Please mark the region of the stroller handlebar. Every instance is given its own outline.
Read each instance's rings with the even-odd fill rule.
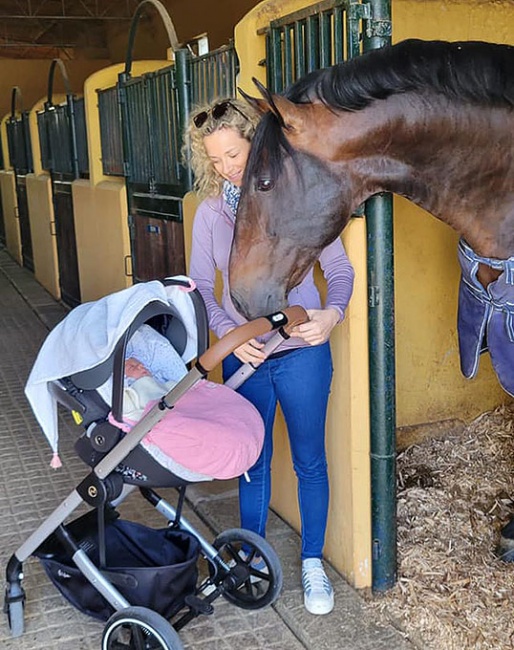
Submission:
[[[248,322],[235,328],[226,334],[200,356],[198,363],[206,372],[210,372],[227,356],[247,341],[277,329],[284,332],[283,338],[286,339],[294,327],[309,320],[305,309],[300,306],[292,306],[268,316],[264,316]]]

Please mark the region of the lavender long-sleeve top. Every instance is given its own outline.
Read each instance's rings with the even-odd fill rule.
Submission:
[[[221,195],[203,201],[198,207],[193,224],[192,243],[189,274],[195,282],[204,300],[207,309],[210,327],[219,339],[235,326],[246,322],[245,318],[237,312],[230,297],[228,279],[229,256],[234,232],[235,220],[231,210]],[[319,262],[327,283],[327,293],[325,308],[332,307],[338,311],[342,320],[353,290],[354,270],[338,237],[334,242],[325,248],[320,255]],[[314,280],[312,268],[302,282],[288,294],[288,305],[299,305],[307,309],[322,309],[320,296]],[[308,345],[299,337],[292,337],[281,345],[279,349],[283,349]],[[215,296],[216,270],[221,272],[223,287],[222,291],[221,306]]]

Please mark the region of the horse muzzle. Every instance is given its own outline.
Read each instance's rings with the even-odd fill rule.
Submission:
[[[272,288],[265,286],[258,286],[250,288],[246,287],[237,286],[231,288],[230,294],[233,303],[238,312],[243,315],[246,319],[250,320],[279,311],[287,307],[286,292],[278,287]]]

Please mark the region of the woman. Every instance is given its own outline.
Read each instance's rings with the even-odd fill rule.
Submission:
[[[342,321],[352,291],[354,273],[339,238],[322,252],[319,261],[327,282],[327,299],[323,309],[313,278],[312,270],[298,287],[292,290],[288,298],[290,304],[302,305],[307,311],[309,322],[297,326],[288,340],[264,362],[263,340],[253,339],[241,346],[223,362],[223,373],[226,380],[243,362],[262,364],[238,391],[257,407],[265,423],[265,441],[261,455],[249,474],[250,480],[239,479],[241,526],[264,536],[270,499],[272,436],[277,402],[281,406],[287,426],[294,467],[298,481],[298,492],[302,532],[302,582],[306,609],[313,614],[327,614],[334,608],[333,590],[321,563],[326,530],[329,496],[325,443],[325,422],[332,375],[332,364],[328,338],[335,325]],[[233,99],[217,101],[193,112],[187,134],[191,149],[191,164],[195,177],[195,189],[204,201],[199,205],[194,221],[190,273],[205,301],[211,328],[219,338],[244,321],[231,302],[228,283],[228,266],[239,195],[252,138],[259,118],[247,104]],[[221,304],[216,300],[214,287],[217,270],[221,272],[223,283]]]

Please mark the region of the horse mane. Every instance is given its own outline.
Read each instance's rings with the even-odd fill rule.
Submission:
[[[362,110],[376,100],[383,99],[398,93],[417,92],[425,97],[430,93],[441,94],[453,100],[485,106],[499,106],[514,107],[514,46],[472,41],[462,42],[428,41],[409,39],[394,45],[374,50],[340,64],[309,73],[287,89],[284,96],[296,103],[308,103],[318,99],[330,108],[352,111]],[[284,155],[288,155],[295,159],[295,151],[290,145],[276,116],[270,112],[261,119],[254,136],[245,174],[245,180],[266,170],[272,179],[277,178],[282,169]]]
[[[478,105],[514,107],[514,46],[472,41],[462,42],[428,41],[409,39],[394,45],[371,51],[343,63],[308,74],[290,87],[284,96],[297,103],[311,102],[314,98],[320,100],[327,106],[344,110],[360,110],[370,105],[373,101],[386,98],[394,94],[412,91],[425,95],[429,93],[438,93],[455,100]]]

